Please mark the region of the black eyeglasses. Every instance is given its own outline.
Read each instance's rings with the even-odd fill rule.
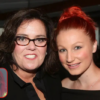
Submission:
[[[30,39],[26,37],[22,36],[17,36],[16,35],[15,40],[18,45],[25,46],[29,44],[31,40],[32,41],[33,41],[35,45],[35,46],[39,47],[43,47],[47,45],[47,38],[42,38]]]

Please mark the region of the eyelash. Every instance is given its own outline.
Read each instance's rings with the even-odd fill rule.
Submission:
[[[17,39],[21,40],[25,40],[26,38],[27,37],[19,36],[19,38]]]
[[[27,37],[22,36],[18,36],[18,39],[27,39]],[[42,40],[43,41],[46,39],[44,38],[35,38],[39,41]]]
[[[82,48],[83,47],[79,46],[74,47],[78,49],[74,49],[77,50]]]
[[[73,49],[78,50],[82,48],[83,47],[79,46],[77,46]],[[66,51],[66,49],[59,49],[61,50],[57,50],[60,52],[61,52],[61,53]]]
[[[65,52],[67,50],[65,49],[60,49],[59,52]]]
[[[40,42],[44,42],[46,40],[43,38],[37,38],[37,41]]]

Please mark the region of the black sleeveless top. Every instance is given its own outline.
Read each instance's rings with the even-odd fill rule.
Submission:
[[[100,90],[92,90],[94,91],[88,90],[82,90],[70,89],[62,87],[62,100],[100,100]]]

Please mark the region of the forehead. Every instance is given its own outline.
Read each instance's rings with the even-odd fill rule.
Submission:
[[[63,42],[64,43],[66,41],[68,43],[83,42],[85,42],[89,40],[90,42],[90,38],[87,34],[83,29],[66,29],[68,30],[64,29],[60,31],[57,37],[57,43],[60,42],[58,43]]]
[[[37,19],[33,18],[35,19],[25,20],[21,23],[19,27],[25,25],[29,24],[30,23],[40,24],[44,25],[44,22],[39,19]]]
[[[22,22],[20,26],[19,26],[17,30],[17,34],[22,33],[24,34],[29,33],[35,33],[42,34],[46,34],[46,28],[44,24],[41,20],[37,19],[32,19],[34,20],[26,20]]]

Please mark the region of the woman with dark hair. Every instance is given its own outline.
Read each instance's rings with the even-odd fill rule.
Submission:
[[[45,68],[48,66],[45,66],[46,59],[48,58],[49,52],[49,37],[53,30],[53,24],[51,20],[45,15],[38,11],[33,9],[28,9],[30,10],[23,10],[19,11],[10,18],[6,23],[4,28],[4,32],[2,34],[0,38],[0,60],[3,64],[2,63],[2,67],[6,68],[8,72],[8,95],[3,99],[10,100],[60,100],[60,81],[58,77],[57,76],[53,77],[52,77],[45,72]]]
[[[100,100],[100,67],[99,69],[100,61],[97,66],[97,63],[95,58],[93,61],[93,54],[96,53],[97,47],[97,42],[95,36],[95,27],[96,25],[94,21],[82,11],[80,7],[75,6],[71,7],[70,7],[64,11],[59,20],[57,28],[55,34],[52,34],[51,37],[52,46],[54,50],[55,51],[51,53],[50,58],[53,58],[52,61],[50,60],[52,63],[53,66],[54,61],[59,61],[62,65],[69,73],[68,77],[65,77],[62,81],[62,100]],[[48,65],[52,67],[50,64]],[[98,56],[100,56],[99,54]],[[58,62],[54,62],[56,63]],[[96,64],[94,63],[96,62]],[[95,59],[95,62],[94,61]],[[54,66],[53,67],[54,69]]]

